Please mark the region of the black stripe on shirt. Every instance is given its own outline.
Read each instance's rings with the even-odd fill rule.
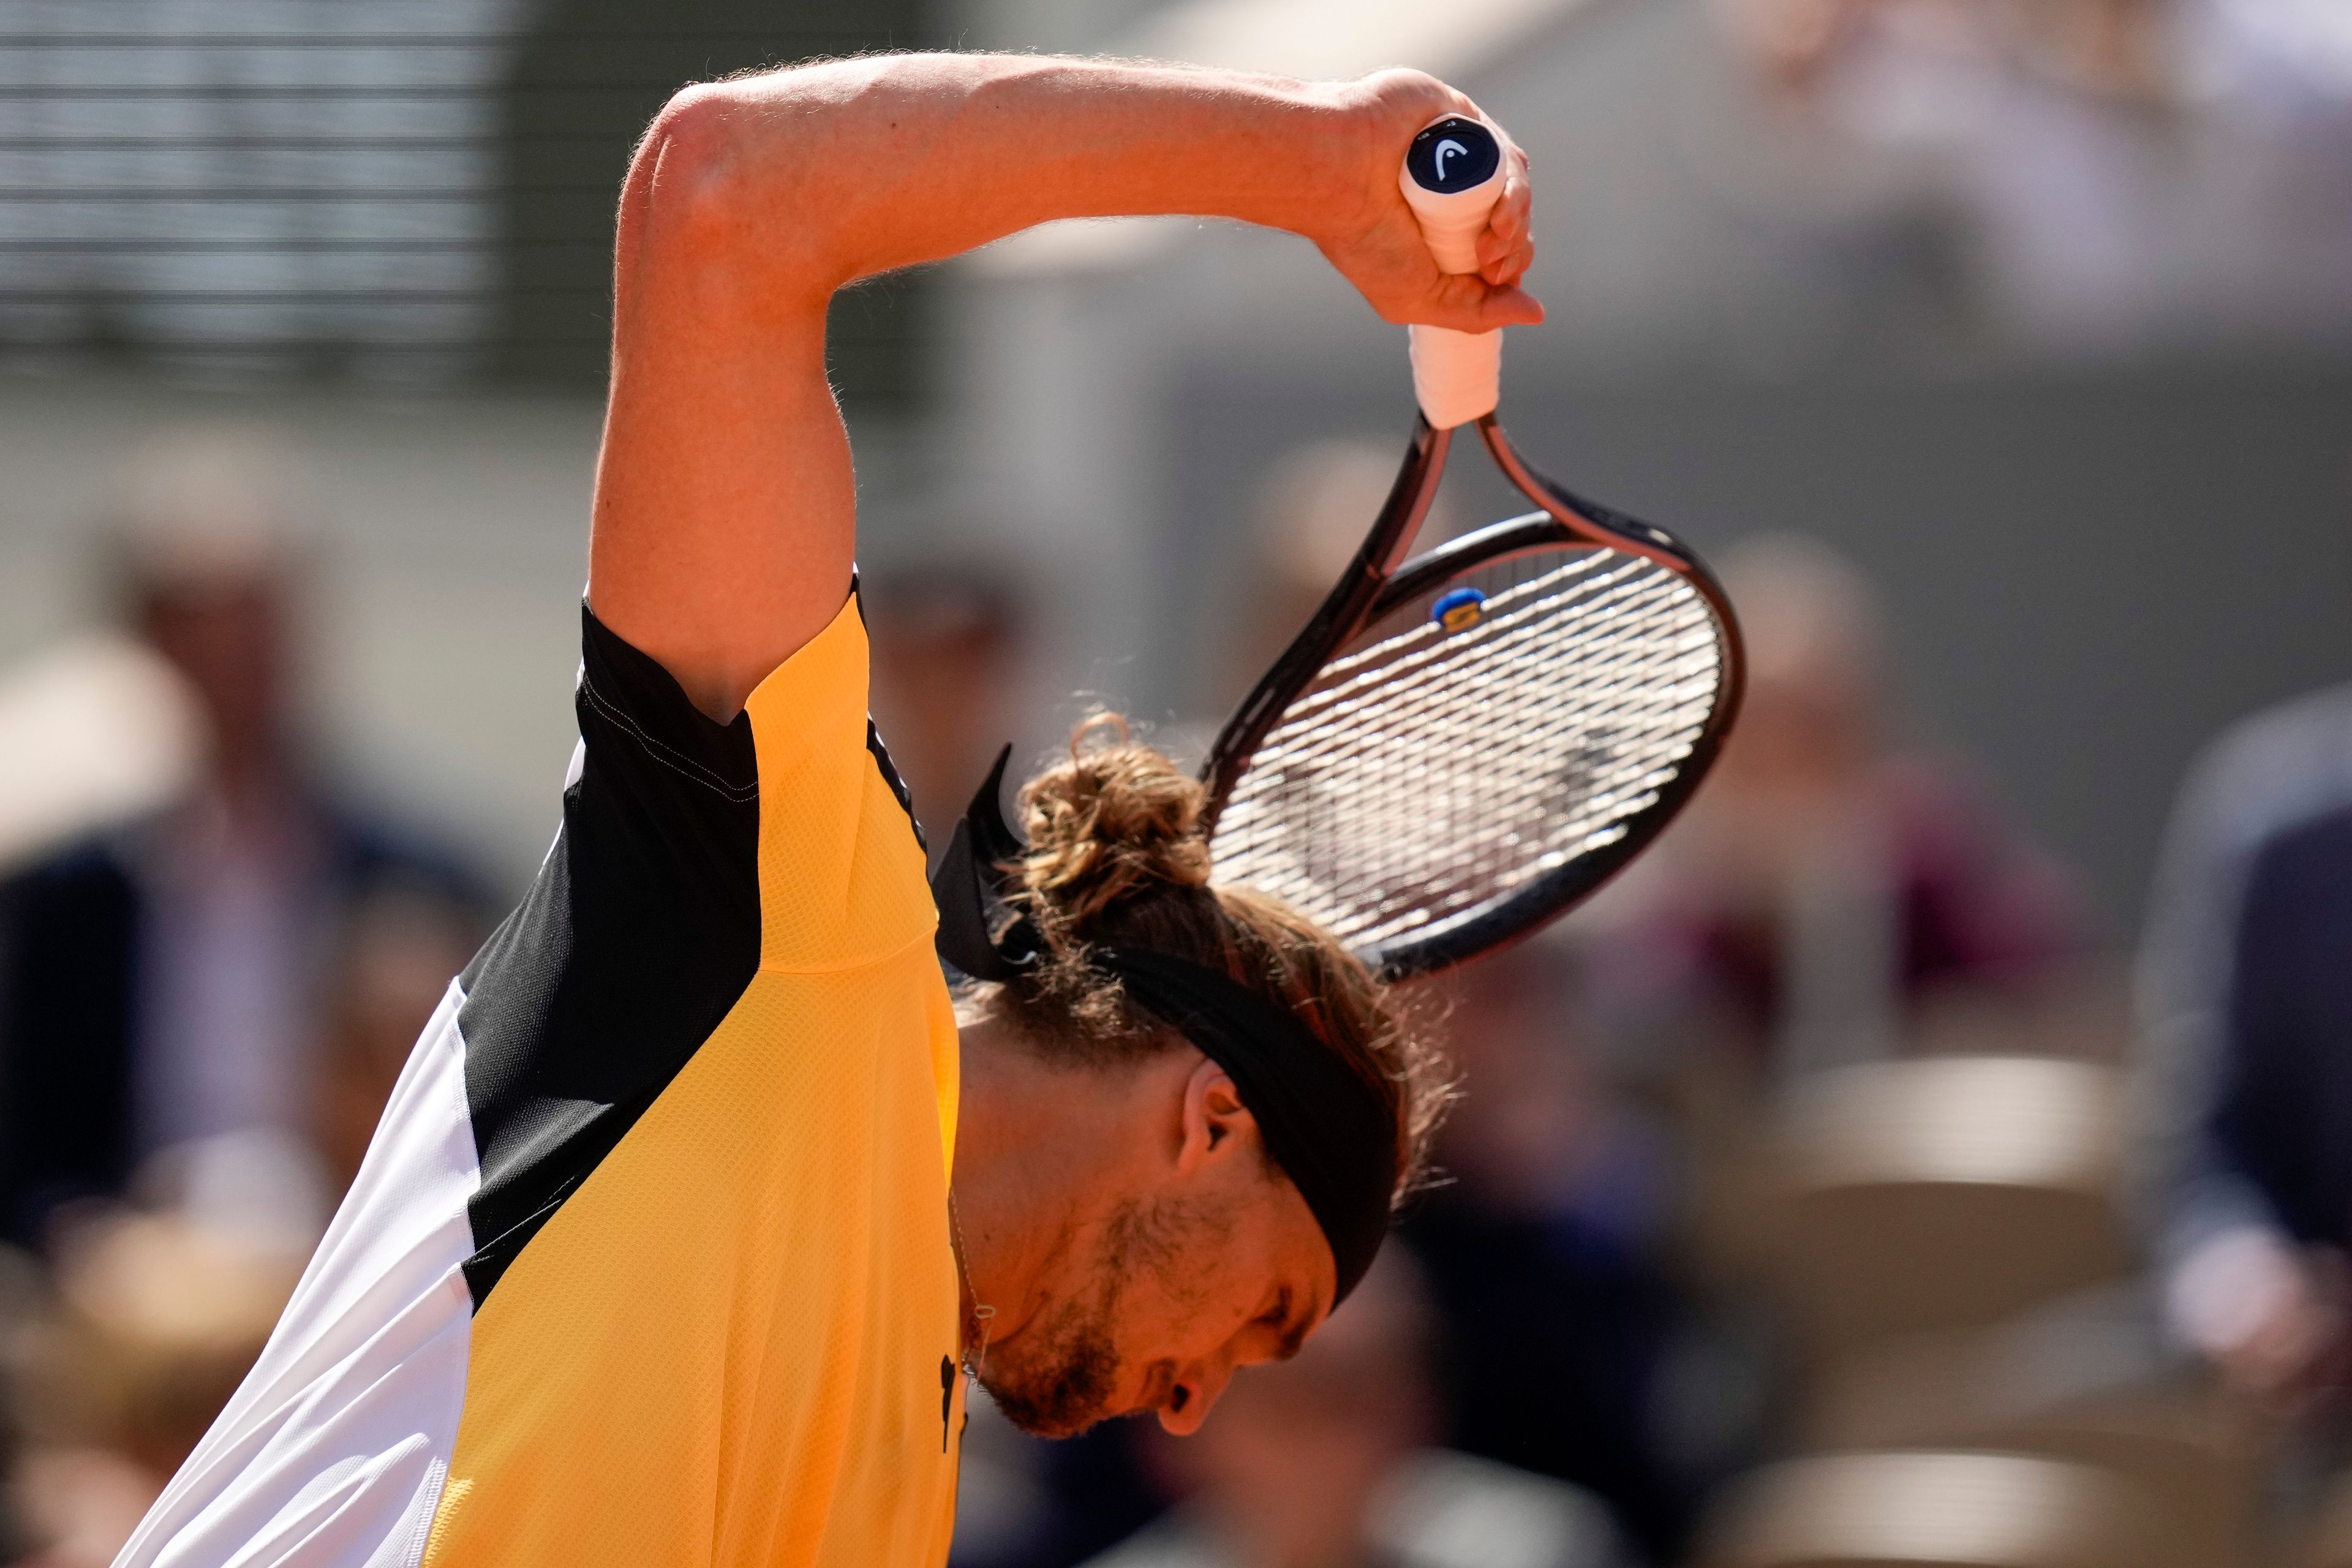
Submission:
[[[516,1257],[684,1067],[748,985],[760,961],[758,764],[748,712],[721,726],[697,710],[664,668],[607,629],[583,606],[583,666],[575,701],[584,752],[582,776],[566,791],[560,837],[524,900],[467,969],[460,1026],[466,1044],[467,1093],[482,1180],[467,1210],[478,1249],[464,1266],[477,1311]]]

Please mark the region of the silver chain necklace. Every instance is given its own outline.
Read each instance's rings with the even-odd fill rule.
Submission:
[[[964,1293],[974,1300],[971,1315],[980,1326],[980,1341],[976,1351],[967,1346],[962,1352],[961,1368],[967,1380],[968,1405],[971,1389],[977,1387],[985,1365],[985,1358],[996,1310],[991,1305],[980,1303],[969,1270],[967,1247],[953,1189],[951,1184],[947,1197],[951,1226],[951,1246]]]

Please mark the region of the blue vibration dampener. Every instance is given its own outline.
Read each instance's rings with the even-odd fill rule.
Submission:
[[[1477,588],[1465,586],[1452,590],[1439,597],[1433,605],[1430,616],[1442,629],[1449,633],[1463,630],[1476,625],[1482,617],[1486,595]]]

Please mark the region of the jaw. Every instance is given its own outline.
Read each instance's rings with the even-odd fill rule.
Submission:
[[[1045,1314],[993,1348],[981,1380],[1003,1412],[1020,1428],[1045,1437],[1075,1436],[1117,1411],[1126,1373],[1108,1331],[1107,1314],[1086,1310],[1073,1301]]]
[[[1056,1440],[1077,1436],[1118,1414],[1109,1410],[1065,1406],[1047,1399],[1033,1399],[1025,1389],[984,1379],[982,1384],[1000,1412],[1015,1428],[1032,1436]]]

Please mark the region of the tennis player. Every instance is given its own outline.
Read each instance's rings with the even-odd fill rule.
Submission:
[[[1270,902],[1207,885],[1198,787],[1160,756],[1099,725],[1022,795],[1029,841],[1010,888],[1025,964],[955,999],[933,952],[934,905],[903,793],[866,717],[867,648],[854,584],[851,456],[824,369],[826,301],[842,285],[1069,215],[1217,214],[1305,235],[1385,318],[1480,330],[1528,321],[1528,187],[1517,157],[1472,277],[1440,276],[1396,187],[1400,156],[1421,125],[1472,105],[1429,78],[1400,71],[1339,85],[1100,61],[913,54],[830,63],[688,89],[651,125],[621,192],[612,390],[595,491],[575,760],[560,835],[526,900],[455,982],[408,1063],[355,1183],[255,1370],[125,1549],[123,1565],[940,1564],[947,1554],[967,1366],[1022,1425],[1050,1435],[1146,1410],[1180,1433],[1201,1423],[1236,1368],[1293,1352],[1364,1271],[1441,1107],[1445,1085],[1370,976],[1321,931]]]

